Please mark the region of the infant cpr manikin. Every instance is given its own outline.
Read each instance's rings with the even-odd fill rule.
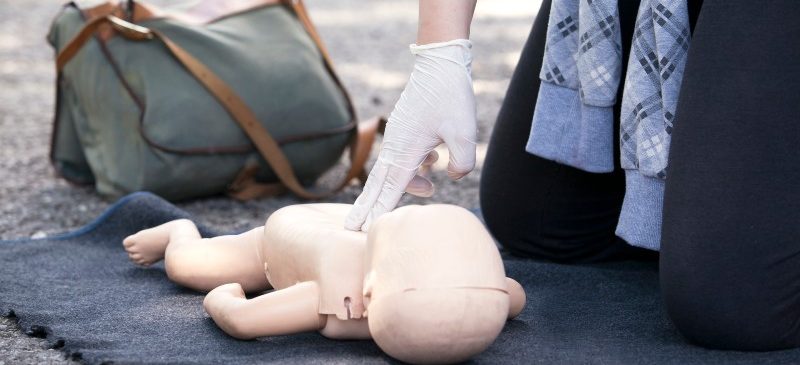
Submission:
[[[525,302],[524,290],[516,281],[505,277],[504,268],[495,244],[479,220],[465,209],[448,205],[406,206],[384,215],[371,226],[369,233],[350,231],[342,227],[351,206],[343,204],[308,204],[285,207],[272,214],[265,225],[242,234],[203,239],[189,220],[178,220],[137,233],[125,239],[123,244],[133,262],[147,266],[164,258],[168,277],[179,284],[201,291],[209,291],[204,301],[206,311],[224,332],[241,339],[314,331],[333,339],[372,339],[390,356],[412,363],[445,363],[463,361],[485,350],[499,334],[506,320],[520,314]],[[245,292],[257,293],[275,289],[252,299],[245,299]]]

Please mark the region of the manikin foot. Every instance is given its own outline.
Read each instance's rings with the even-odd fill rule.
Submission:
[[[129,236],[123,240],[123,245],[131,261],[139,265],[145,266],[149,266],[163,259],[170,240],[170,235],[176,225],[189,223],[192,224],[189,220],[175,220],[150,229],[143,230]]]

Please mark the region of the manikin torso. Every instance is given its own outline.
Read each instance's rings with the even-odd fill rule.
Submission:
[[[267,279],[273,288],[277,290],[286,288],[301,282],[317,282],[320,291],[319,313],[328,316],[326,326],[320,332],[327,337],[343,339],[358,338],[369,338],[367,324],[363,317],[364,310],[363,293],[364,268],[367,240],[366,233],[341,229],[343,220],[350,209],[350,205],[338,204],[309,204],[280,210],[280,214],[271,216],[264,228],[265,234],[258,251],[259,258],[263,263]]]
[[[302,282],[316,282],[319,288],[319,314],[327,316],[327,323],[320,331],[326,337],[341,339],[370,338],[364,294],[371,294],[372,286],[381,286],[381,293],[446,288],[461,288],[498,290],[509,293],[502,262],[492,239],[477,219],[465,210],[451,206],[411,206],[398,209],[375,222],[369,234],[342,229],[342,223],[352,206],[343,204],[308,204],[283,208],[271,216],[265,226],[263,239],[258,248],[259,259],[263,262],[265,274],[272,287],[277,290],[287,288]],[[517,283],[511,299],[521,311],[524,294]],[[369,277],[382,270],[381,280]]]

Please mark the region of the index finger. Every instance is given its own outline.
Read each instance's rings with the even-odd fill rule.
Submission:
[[[388,166],[379,158],[374,165],[370,172],[362,192],[356,200],[348,215],[345,220],[344,225],[346,229],[357,231],[361,229],[372,207],[375,203],[380,193],[388,172]]]

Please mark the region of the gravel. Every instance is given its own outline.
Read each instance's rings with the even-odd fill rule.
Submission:
[[[96,195],[91,188],[72,186],[56,176],[48,161],[48,153],[54,104],[54,75],[53,52],[44,39],[52,18],[60,6],[51,0],[0,0],[0,240],[23,237],[41,237],[71,230],[86,224],[101,213],[112,202]],[[327,45],[341,77],[352,95],[359,115],[363,118],[375,115],[388,115],[404,86],[413,63],[406,46],[415,39],[417,6],[413,0],[337,0],[307,0],[310,13]],[[437,186],[437,193],[430,199],[404,197],[400,204],[448,203],[473,208],[479,205],[477,193],[483,152],[510,77],[540,1],[501,0],[479,1],[472,28],[474,85],[478,102],[479,146],[478,166],[473,173],[456,182],[448,181],[445,172],[447,153],[440,150],[441,160],[434,168],[431,178]],[[242,203],[219,197],[177,203],[199,221],[222,231],[240,231],[262,224],[269,213],[283,206],[302,202],[290,195]],[[23,335],[13,319],[0,317],[0,364],[71,363],[59,351],[45,348],[44,341]],[[358,196],[359,188],[350,187],[328,201],[350,203]],[[323,177],[323,183],[334,179],[345,170],[341,165]],[[172,3],[166,0],[157,3]]]

